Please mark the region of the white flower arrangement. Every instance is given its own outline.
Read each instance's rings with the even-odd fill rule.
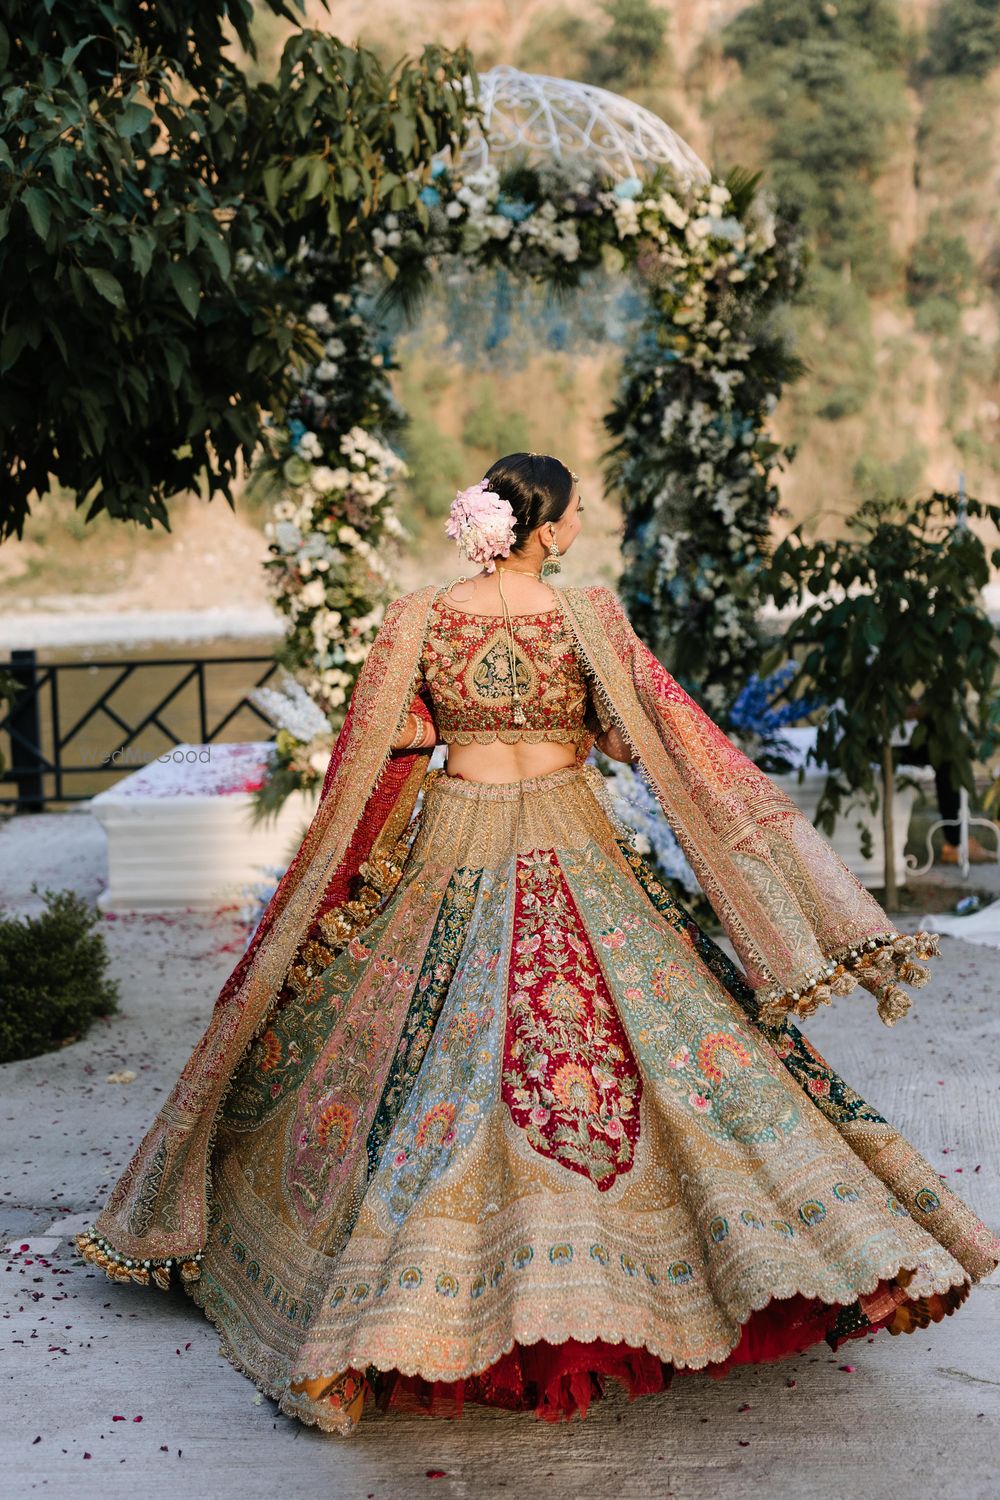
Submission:
[[[633,266],[649,291],[648,338],[640,339],[625,361],[618,489],[652,517],[626,544],[624,579],[635,579],[665,636],[682,627],[685,611],[698,606],[696,638],[705,663],[736,663],[740,683],[753,637],[755,603],[745,574],[778,500],[768,478],[769,450],[756,442],[778,398],[754,372],[756,325],[737,314],[767,302],[772,287],[791,284],[800,252],[787,235],[779,248],[774,203],[765,191],[739,203],[721,182],[678,185],[665,171],[612,183],[556,162],[504,177],[493,163],[465,175],[436,163],[420,194],[428,212],[389,211],[371,226],[367,274],[396,276],[414,254],[446,281],[456,260],[472,269],[502,265],[536,280],[569,281],[591,265],[616,275]],[[308,298],[306,320],[323,341],[315,367],[294,377],[304,419],[277,460],[288,486],[267,527],[275,602],[289,615],[302,681],[327,716],[342,708],[381,620],[392,573],[384,542],[401,542],[407,534],[392,505],[392,492],[406,469],[370,426],[394,410],[383,372],[386,362],[354,291]]]
[[[605,787],[621,821],[634,830],[633,844],[637,852],[644,855],[651,854],[664,875],[680,882],[688,893],[694,895],[700,892],[701,887],[654,795],[641,775],[623,762],[609,761],[612,774],[605,779]]]
[[[284,729],[296,739],[305,743],[330,733],[330,723],[300,683],[290,676],[286,676],[278,689],[259,687],[251,690],[246,696],[279,729]]]

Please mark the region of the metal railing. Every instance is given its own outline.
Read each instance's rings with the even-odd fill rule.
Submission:
[[[18,649],[0,669],[8,671],[20,687],[12,702],[0,706],[0,733],[9,737],[9,752],[0,775],[0,787],[11,782],[17,786],[14,795],[0,795],[0,805],[24,811],[43,811],[48,803],[86,801],[93,793],[70,791],[67,778],[99,775],[120,776],[124,769],[136,769],[126,755],[124,764],[112,761],[111,755],[123,756],[145,730],[155,727],[171,746],[192,741],[191,731],[178,733],[167,720],[168,710],[179,711],[181,694],[194,685],[198,742],[212,744],[241,711],[248,710],[267,727],[270,739],[274,726],[245,694],[267,683],[280,668],[272,656],[167,657],[138,660],[39,663],[33,649]],[[260,675],[214,723],[209,722],[207,671],[222,666],[261,667]],[[151,670],[178,668],[178,675],[149,710],[133,720],[112,698],[123,685]],[[83,732],[96,721],[111,722],[122,737],[104,759],[75,759]],[[67,692],[71,673],[93,673],[95,669],[114,674],[93,702],[80,709],[78,695]],[[69,715],[66,711],[68,698],[77,700]],[[189,705],[185,709],[190,723],[192,717]]]

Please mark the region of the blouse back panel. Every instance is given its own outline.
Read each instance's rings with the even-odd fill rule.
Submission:
[[[439,739],[445,743],[533,742],[552,741],[575,743],[585,731],[590,688],[561,606],[542,612],[513,616],[515,670],[526,722],[521,727],[513,725],[510,652],[503,616],[488,616],[456,610],[438,596],[433,602],[420,664]]]

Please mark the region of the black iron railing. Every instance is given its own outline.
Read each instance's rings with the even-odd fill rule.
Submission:
[[[0,787],[13,782],[16,792],[0,796],[0,804],[24,811],[43,811],[47,803],[85,801],[94,790],[72,791],[70,777],[118,777],[144,762],[128,755],[144,732],[156,730],[170,746],[193,741],[207,745],[217,740],[240,712],[249,711],[273,733],[272,724],[246,694],[267,683],[279,668],[272,656],[169,657],[114,661],[39,663],[34,650],[13,650],[8,662],[0,664],[19,684],[19,692],[10,704],[0,704],[0,735],[6,735],[5,764],[0,774]],[[223,666],[262,669],[230,705],[210,722],[208,673]],[[153,670],[178,669],[166,690],[147,711],[129,712],[121,700]],[[83,734],[95,724],[115,726],[115,745],[102,756],[81,756]],[[82,684],[71,679],[71,673],[112,673],[93,701],[80,704]],[[180,732],[168,721],[182,711],[187,724]]]

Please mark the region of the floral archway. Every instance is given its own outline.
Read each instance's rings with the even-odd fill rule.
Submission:
[[[276,428],[262,474],[281,490],[268,529],[273,597],[290,622],[279,658],[293,675],[287,697],[258,695],[278,726],[276,762],[259,802],[261,810],[321,781],[332,739],[391,592],[390,548],[404,533],[392,497],[406,469],[391,444],[404,420],[387,379],[394,355],[377,310],[390,302],[412,311],[440,268],[456,258],[471,271],[501,267],[532,282],[570,288],[590,269],[636,274],[645,294],[645,311],[625,352],[617,397],[603,420],[613,440],[606,454],[606,480],[621,498],[624,517],[623,568],[619,589],[637,631],[709,710],[717,712],[743,687],[760,658],[758,577],[779,499],[772,472],[795,450],[774,443],[766,429],[784,383],[799,372],[775,315],[800,285],[804,256],[797,228],[742,169],[719,181],[665,122],[628,100],[592,86],[497,67],[465,85],[479,118],[458,160],[443,155],[428,162],[416,207],[380,213],[370,221],[369,258],[351,278],[318,247],[306,246],[293,268],[309,321],[322,341],[322,357],[299,377],[289,424]]]

